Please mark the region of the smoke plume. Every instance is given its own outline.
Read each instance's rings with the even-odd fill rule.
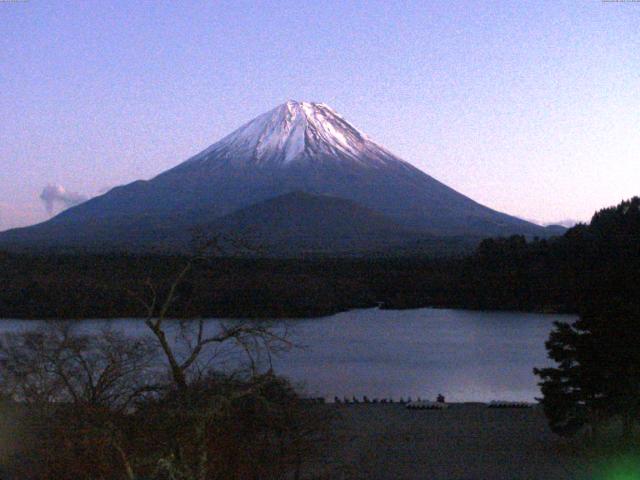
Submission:
[[[43,202],[49,214],[53,214],[54,210],[57,205],[61,206],[63,210],[74,206],[87,200],[88,198],[80,193],[67,191],[62,185],[49,184],[44,187],[40,195],[40,198]]]

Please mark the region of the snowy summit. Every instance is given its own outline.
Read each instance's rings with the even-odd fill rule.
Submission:
[[[352,125],[326,104],[290,100],[254,119],[192,158],[185,163],[205,162],[214,158],[218,161],[226,160],[232,163],[251,163],[255,165],[286,166],[293,163],[309,161],[334,161],[363,163],[364,158],[370,166],[378,166],[393,162],[403,162]]]
[[[149,180],[141,180],[118,187],[63,212],[44,224],[0,234],[0,244],[77,246],[106,245],[110,248],[120,245],[144,249],[156,244],[180,249],[194,228],[234,233],[265,231],[258,243],[266,242],[285,252],[290,248],[316,250],[318,237],[328,239],[321,248],[357,251],[361,248],[385,248],[400,239],[414,249],[418,238],[448,236],[481,238],[516,234],[545,237],[545,228],[493,210],[474,201],[399,158],[358,130],[324,103],[288,101],[252,120],[198,154]],[[305,238],[299,244],[292,238]]]

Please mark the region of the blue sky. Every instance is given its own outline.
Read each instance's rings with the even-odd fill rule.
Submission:
[[[552,221],[568,218],[588,219],[594,210],[640,193],[640,3],[618,3],[595,0],[560,1],[252,1],[83,1],[29,0],[0,3],[0,230],[47,219],[48,213],[39,195],[47,184],[62,185],[67,191],[92,196],[112,186],[153,176],[196,153],[250,119],[290,98],[325,102],[374,139],[439,180],[490,207],[529,219]]]

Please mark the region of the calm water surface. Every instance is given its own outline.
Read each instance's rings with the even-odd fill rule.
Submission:
[[[540,395],[532,367],[548,365],[544,344],[554,321],[572,321],[573,316],[435,309],[419,309],[402,311],[368,309],[345,312],[328,317],[286,322],[293,340],[304,347],[274,358],[274,369],[302,386],[307,394],[329,398],[348,396],[388,398],[412,397],[433,398],[440,392],[450,401],[488,401],[496,399],[530,401]],[[106,321],[93,320],[83,322],[83,328],[100,330],[106,323],[134,335],[145,332],[145,326],[138,320],[118,320]],[[33,328],[34,323],[3,319],[0,323],[0,332]],[[218,320],[209,320],[211,327]]]

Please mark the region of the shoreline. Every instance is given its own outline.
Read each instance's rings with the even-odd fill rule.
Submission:
[[[406,480],[458,480],[481,479],[504,480],[522,479],[569,480],[582,477],[586,472],[585,463],[567,448],[567,442],[550,431],[541,407],[511,409],[488,408],[486,404],[459,402],[451,404],[451,408],[440,410],[411,410],[399,404],[361,404],[348,406],[331,404],[322,406],[333,419],[331,437],[319,452],[321,457],[312,472],[330,478],[366,478],[370,480],[384,480],[395,478]],[[352,475],[341,475],[347,469]]]
[[[182,317],[172,317],[165,319],[169,321],[201,320],[241,320],[272,321],[277,322],[290,321],[295,322],[300,321],[322,319],[345,313],[361,311],[395,311],[399,312],[423,310],[446,310],[476,313],[521,314],[541,315],[574,316],[579,315],[574,312],[543,310],[521,310],[505,308],[501,309],[497,308],[493,309],[470,308],[451,306],[436,306],[432,305],[413,307],[402,307],[386,308],[383,304],[364,307],[358,306],[351,308],[340,309],[331,313],[324,313],[296,316],[271,317],[267,316],[240,316],[200,317],[196,316]],[[54,320],[73,321],[107,321],[144,320],[146,316],[134,316],[124,317],[120,316],[106,317],[66,317],[62,316],[40,317],[10,317],[4,318],[0,316],[0,322],[9,321],[50,321]]]

